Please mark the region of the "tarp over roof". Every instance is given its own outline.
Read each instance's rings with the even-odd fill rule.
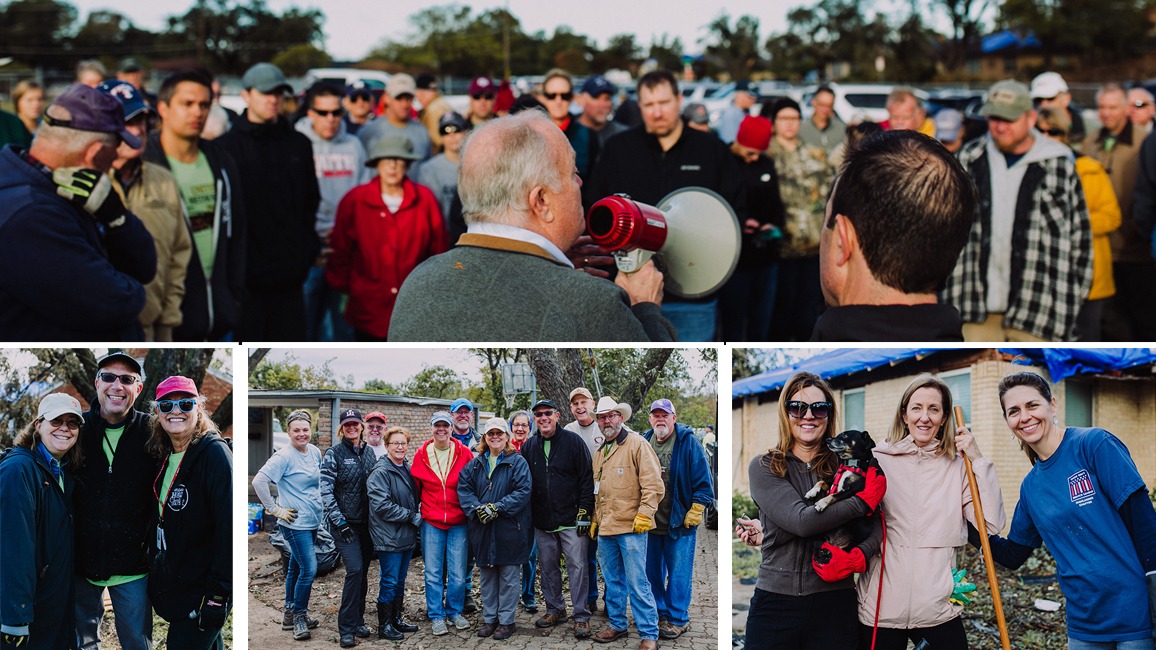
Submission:
[[[796,372],[803,370],[814,373],[825,379],[850,374],[861,371],[869,371],[882,366],[887,366],[913,358],[919,358],[942,350],[937,348],[903,349],[887,349],[883,348],[867,349],[850,348],[837,350],[811,357],[786,367],[777,368],[746,379],[735,381],[732,385],[732,399],[781,389]]]
[[[1149,348],[1074,349],[1068,348],[1034,348],[1030,349],[1010,348],[998,348],[1001,353],[1019,356],[1013,362],[1025,365],[1044,363],[1048,369],[1052,382],[1056,383],[1078,374],[1089,374],[1110,372],[1156,363],[1156,354]]]

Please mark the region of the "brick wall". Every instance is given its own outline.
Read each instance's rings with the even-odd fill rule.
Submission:
[[[407,429],[411,436],[409,449],[411,454],[419,448],[421,444],[430,438],[430,418],[437,410],[446,410],[446,406],[360,401],[342,399],[340,409],[355,408],[361,410],[364,415],[378,410],[387,416],[387,427],[399,426]],[[333,421],[332,403],[325,403],[317,411],[317,425],[318,447],[323,453],[331,446],[335,437],[340,435]]]

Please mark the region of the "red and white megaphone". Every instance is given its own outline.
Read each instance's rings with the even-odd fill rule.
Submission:
[[[698,298],[715,292],[730,278],[737,264],[741,243],[741,229],[735,213],[726,200],[711,190],[699,187],[689,187],[677,190],[664,197],[656,207],[634,201],[622,193],[601,199],[592,206],[587,215],[588,232],[596,243],[614,254],[619,271],[628,273],[636,271],[657,253],[664,264],[665,289],[681,298]]]

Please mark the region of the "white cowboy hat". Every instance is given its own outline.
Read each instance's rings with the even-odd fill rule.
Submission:
[[[612,411],[618,411],[622,416],[624,420],[629,420],[632,414],[632,408],[628,404],[616,402],[612,397],[604,396],[597,401],[596,411],[596,415],[606,414]]]

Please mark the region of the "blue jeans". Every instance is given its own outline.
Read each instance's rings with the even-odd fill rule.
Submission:
[[[1154,643],[1152,638],[1115,642],[1094,642],[1079,640],[1068,637],[1068,650],[1153,650]]]
[[[617,630],[625,630],[629,628],[626,614],[627,598],[629,598],[637,629],[641,639],[658,640],[658,618],[654,598],[646,573],[647,534],[626,533],[620,535],[600,536],[598,554],[606,586],[604,599],[611,627]]]
[[[421,532],[422,551],[425,570],[424,574],[427,614],[431,620],[442,620],[461,613],[464,605],[465,587],[465,575],[468,551],[467,527],[463,524],[444,530],[423,521]]]
[[[710,342],[715,340],[714,336],[718,311],[718,299],[705,302],[664,302],[661,308],[663,314],[676,328],[679,342]]]
[[[522,584],[521,599],[523,603],[532,605],[536,603],[536,598],[534,589],[534,585],[536,574],[536,567],[538,555],[535,541],[531,538],[532,544],[528,561],[521,568],[521,574]]]
[[[325,279],[325,267],[314,266],[310,270],[304,284],[304,294],[307,334],[307,340],[312,341],[339,342],[351,342],[355,340],[353,329],[344,318],[340,308],[341,294],[328,285]]]
[[[303,613],[307,611],[312,587],[317,571],[317,563],[314,540],[315,530],[301,530],[280,526],[282,534],[290,550],[290,558],[285,583],[285,612]]]
[[[125,650],[153,650],[152,632],[153,622],[147,588],[148,579],[144,577],[121,585],[108,587],[113,606],[115,627],[120,646]],[[105,588],[93,585],[83,578],[77,577],[75,583],[76,645],[81,650],[95,650],[100,647],[99,628],[104,612],[102,593]]]
[[[380,578],[378,603],[389,603],[393,601],[404,593],[404,587],[408,573],[409,564],[413,554],[413,550],[394,552],[377,552],[380,565]]]
[[[686,625],[689,621],[688,611],[692,593],[692,580],[697,528],[692,528],[677,539],[666,535],[648,534],[646,571],[654,596],[659,616],[678,626]]]

